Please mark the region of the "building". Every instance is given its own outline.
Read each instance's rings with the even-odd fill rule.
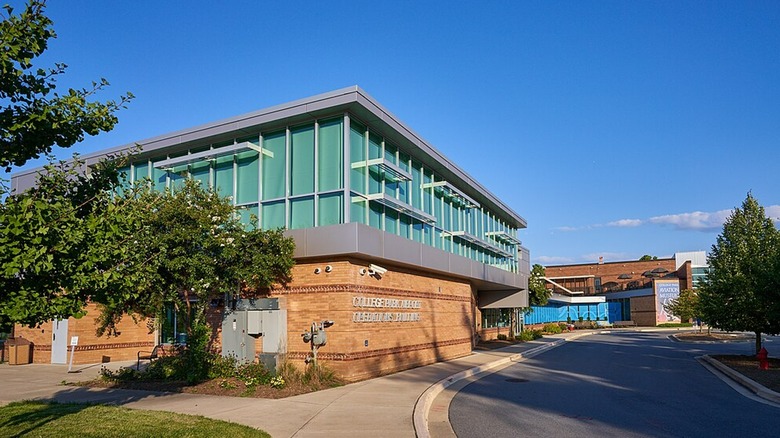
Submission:
[[[311,353],[299,335],[317,321],[332,320],[327,346],[320,349],[319,358],[348,380],[369,377],[469,354],[477,337],[490,338],[501,309],[526,306],[530,255],[518,239],[518,230],[527,227],[524,219],[357,87],[351,87],[85,156],[87,164],[138,144],[144,149],[125,170],[132,182],[147,178],[156,189],[174,188],[186,178],[194,178],[230,197],[248,225],[250,215],[256,215],[263,229],[282,227],[297,241],[292,283],[275,289],[262,299],[213,302],[214,343],[225,354],[272,363],[282,357],[300,364]],[[17,328],[16,334],[34,341],[34,361],[64,363],[69,339],[79,336],[74,356],[76,363],[135,358],[136,352],[156,344],[182,341],[182,331],[173,313],[152,332],[124,320],[118,338],[104,339],[94,337],[93,308],[86,318],[55,321],[35,330]],[[37,169],[14,174],[11,188],[21,191],[34,185]]]
[[[580,317],[597,320],[606,317],[610,321],[632,321],[638,325],[651,326],[668,322],[680,322],[677,318],[665,311],[664,304],[677,297],[681,290],[695,288],[697,282],[706,277],[707,269],[706,254],[703,250],[695,252],[680,252],[669,258],[641,261],[620,261],[616,262],[549,266],[545,267],[547,286],[553,293],[551,300],[553,306],[561,307],[567,303],[585,305],[584,310],[578,309],[568,315],[576,321]],[[566,308],[567,314],[572,309]]]

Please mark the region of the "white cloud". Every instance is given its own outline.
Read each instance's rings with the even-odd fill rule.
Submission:
[[[643,221],[639,219],[622,219],[607,223],[606,226],[611,227],[637,227],[643,224]]]
[[[732,210],[721,210],[716,212],[703,212],[699,211],[688,213],[684,213],[658,216],[649,218],[650,223],[661,225],[670,225],[677,229],[682,230],[714,231],[720,229],[727,218],[731,214]]]
[[[582,229],[582,228],[567,226],[563,226],[554,228],[556,231],[567,232],[571,232],[576,231]]]
[[[586,263],[596,263],[599,261],[599,257],[603,257],[603,262],[618,261],[627,260],[632,258],[632,256],[626,253],[618,252],[600,252],[598,253],[594,253],[584,254],[580,256],[581,262]]]
[[[773,220],[776,223],[780,222],[780,205],[773,205],[765,208],[765,212],[767,216]]]
[[[539,256],[534,258],[534,263],[545,265],[556,264],[570,264],[574,262],[574,260],[570,258],[566,257],[550,256]]]
[[[679,230],[712,231],[717,231],[721,229],[725,221],[731,214],[733,210],[729,209],[712,212],[707,212],[697,211],[684,213],[664,215],[652,217],[646,220],[638,219],[621,219],[603,224],[598,224],[579,227],[563,226],[555,228],[556,231],[567,232],[572,232],[603,227],[632,228],[648,224],[652,224],[664,226],[671,226]],[[777,224],[780,224],[780,205],[772,205],[765,207],[765,214]]]

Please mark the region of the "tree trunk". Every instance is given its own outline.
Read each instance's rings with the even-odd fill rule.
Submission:
[[[762,345],[761,331],[756,331],[755,334],[755,340],[756,354],[758,354],[761,349]]]

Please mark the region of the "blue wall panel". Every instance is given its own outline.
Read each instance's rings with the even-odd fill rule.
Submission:
[[[531,306],[532,311],[524,314],[524,324],[541,324],[551,322],[567,322],[567,317],[574,321],[578,321],[581,316],[583,320],[603,320],[607,316],[609,323],[619,319],[621,312],[621,303],[603,303],[583,305],[549,304],[545,306]]]

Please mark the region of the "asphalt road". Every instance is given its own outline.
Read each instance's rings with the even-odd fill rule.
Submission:
[[[746,398],[702,366],[694,357],[704,354],[752,354],[754,343],[706,344],[677,343],[667,338],[669,333],[626,332],[587,336],[478,380],[462,389],[451,402],[449,416],[454,431],[459,438],[484,437],[735,437],[780,436],[780,408]],[[780,341],[776,338],[767,343],[767,348],[780,347]]]

